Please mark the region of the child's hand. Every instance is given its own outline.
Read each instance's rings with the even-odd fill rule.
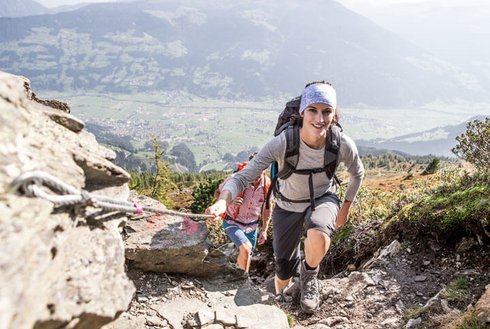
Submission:
[[[243,203],[243,199],[242,197],[238,197],[233,200],[233,205],[240,207]]]

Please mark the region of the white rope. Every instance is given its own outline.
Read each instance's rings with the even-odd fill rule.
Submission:
[[[32,171],[19,175],[10,185],[11,191],[23,193],[28,196],[32,196],[41,198],[51,202],[56,206],[80,205],[96,207],[105,210],[138,213],[149,212],[174,215],[191,218],[214,218],[213,215],[187,213],[174,211],[166,209],[161,209],[154,207],[144,207],[137,204],[122,200],[115,199],[100,195],[92,194],[84,190],[79,191],[75,188],[65,183],[59,179],[49,174],[39,171]],[[52,191],[61,194],[59,195],[47,193],[41,186],[46,186]]]

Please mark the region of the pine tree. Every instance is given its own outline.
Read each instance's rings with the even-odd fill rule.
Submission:
[[[171,207],[173,205],[173,201],[169,198],[169,194],[170,194],[178,189],[176,185],[172,179],[172,174],[166,161],[162,160],[162,156],[164,152],[160,151],[160,145],[155,137],[153,137],[154,158],[154,162],[156,170],[154,177],[151,194],[151,197],[161,202],[167,206],[167,207]]]

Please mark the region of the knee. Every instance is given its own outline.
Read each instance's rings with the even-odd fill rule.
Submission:
[[[293,277],[296,272],[300,262],[299,258],[294,260],[294,258],[292,259],[276,259],[275,266],[276,276],[281,280],[286,280],[292,277]]]
[[[252,252],[252,248],[251,244],[247,243],[243,243],[239,248],[239,250],[240,254],[245,255],[250,255]]]
[[[307,237],[310,243],[316,246],[325,248],[326,247],[328,248],[330,245],[330,237],[325,233],[321,231],[314,229],[309,229],[307,232]]]

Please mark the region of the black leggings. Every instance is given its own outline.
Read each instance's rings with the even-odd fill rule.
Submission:
[[[309,207],[302,213],[288,211],[283,209],[276,205],[273,211],[272,219],[273,221],[273,244],[275,259],[275,268],[277,277],[282,280],[286,280],[292,277],[297,271],[300,261],[300,243],[303,232],[303,227],[306,226],[306,230],[313,228],[321,231],[325,233],[330,237],[335,230],[335,222],[340,206],[340,202],[336,194],[329,194],[319,199],[314,212],[311,212]]]

